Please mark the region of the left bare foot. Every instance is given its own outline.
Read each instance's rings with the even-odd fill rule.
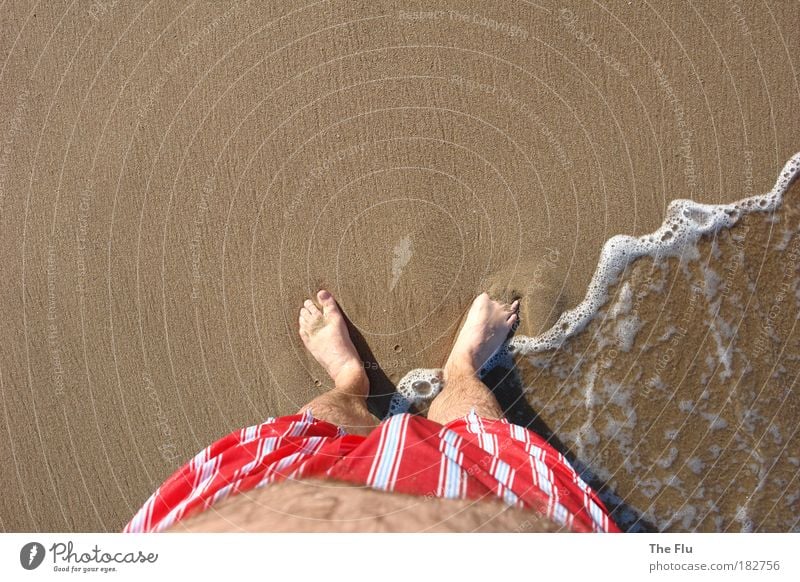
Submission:
[[[310,299],[305,301],[299,315],[299,332],[305,346],[311,354],[323,367],[336,385],[351,384],[354,376],[366,380],[366,373],[356,349],[351,340],[344,317],[333,296],[327,290],[320,290],[317,295],[321,309]]]

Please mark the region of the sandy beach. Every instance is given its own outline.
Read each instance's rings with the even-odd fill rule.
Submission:
[[[0,390],[2,413],[0,528],[5,531],[118,531],[166,476],[211,441],[235,429],[295,411],[327,386],[323,371],[307,355],[297,334],[297,310],[322,286],[332,291],[349,319],[371,381],[373,412],[384,415],[395,384],[410,368],[442,366],[466,308],[479,291],[522,300],[520,335],[536,336],[583,299],[606,240],[617,234],[641,235],[657,229],[675,198],[722,205],[771,190],[784,163],[800,149],[799,4],[786,1],[753,6],[733,0],[715,5],[542,3],[246,2],[153,5],[99,0],[77,4],[17,2],[2,8],[0,91]],[[800,525],[800,406],[797,384],[800,373],[800,186],[796,184],[778,211],[749,215],[732,228],[701,240],[690,260],[640,258],[626,270],[589,326],[554,352],[517,360],[518,370],[498,375],[511,419],[549,431],[575,463],[590,473],[620,522],[630,528],[681,531],[796,531]]]

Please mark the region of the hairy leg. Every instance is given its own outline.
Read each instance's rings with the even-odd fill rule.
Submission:
[[[344,317],[333,296],[327,290],[320,290],[317,296],[321,309],[311,300],[306,300],[300,311],[299,322],[300,335],[307,349],[323,367],[333,381],[334,387],[327,392],[317,397],[300,409],[300,413],[310,409],[316,417],[340,426],[349,432],[355,434],[367,434],[378,425],[378,419],[369,412],[366,405],[366,398],[369,393],[369,383],[365,370],[349,335]]]
[[[478,371],[481,367],[503,343],[517,320],[518,300],[509,306],[492,300],[486,293],[482,293],[474,301],[458,336],[444,369],[445,387],[430,405],[428,419],[444,424],[467,414],[474,408],[477,415],[491,419],[501,419],[504,414],[492,392],[478,377]]]

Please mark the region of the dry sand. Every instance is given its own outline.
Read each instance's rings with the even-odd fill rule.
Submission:
[[[272,415],[291,413],[324,387],[321,371],[303,352],[294,324],[301,301],[323,285],[332,290],[372,354],[364,354],[376,395],[386,394],[407,369],[441,365],[464,309],[478,291],[524,292],[524,333],[541,331],[582,298],[604,240],[617,233],[640,234],[655,230],[672,198],[725,203],[768,190],[786,159],[800,148],[797,3],[691,5],[630,3],[611,5],[455,2],[442,4],[372,2],[147,4],[98,2],[7,3],[0,14],[3,67],[0,73],[0,199],[2,463],[0,525],[3,530],[118,530],[168,473],[214,438]],[[662,373],[663,384],[687,392],[641,392],[660,354],[652,339],[646,361],[622,352],[600,376],[623,387],[625,398],[604,387],[615,406],[591,417],[582,379],[575,390],[523,365],[523,386],[537,386],[528,399],[570,451],[652,526],[675,529],[793,529],[800,518],[796,428],[797,335],[777,338],[785,350],[734,362],[728,376],[705,376],[704,364],[671,358],[668,373],[689,376],[688,385]],[[734,251],[748,256],[735,285],[754,285],[761,305],[722,303],[720,309],[746,312],[738,346],[751,355],[776,285],[759,266],[768,246],[762,226],[753,225],[746,252],[721,246],[719,272]],[[667,309],[678,326],[692,292],[670,286],[642,301],[641,314]],[[704,298],[680,345],[682,357],[703,352],[708,316]],[[558,356],[567,364],[593,336],[591,327]],[[736,432],[756,397],[759,419],[748,434]],[[713,435],[703,414],[721,414],[728,424]],[[657,272],[668,281],[688,276],[676,266]],[[783,318],[793,323],[798,311],[793,290]],[[651,320],[657,331],[643,337],[662,338],[671,323]],[[594,350],[582,369],[609,357]],[[371,403],[380,413],[387,399],[379,396]],[[768,260],[778,264],[789,245]],[[667,401],[666,421],[656,419]],[[797,224],[796,214],[778,224]]]

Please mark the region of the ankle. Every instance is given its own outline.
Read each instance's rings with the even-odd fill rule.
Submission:
[[[342,366],[334,381],[334,389],[343,392],[360,395],[367,395],[369,391],[369,382],[368,377],[364,368],[359,362],[353,362]]]
[[[477,377],[478,370],[469,358],[455,358],[451,357],[445,365],[443,372],[444,381],[461,377]]]

